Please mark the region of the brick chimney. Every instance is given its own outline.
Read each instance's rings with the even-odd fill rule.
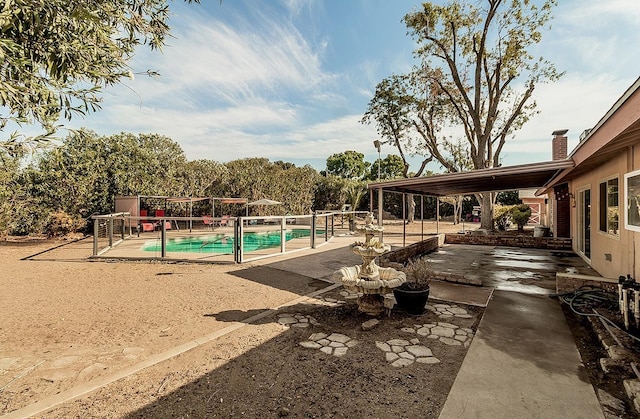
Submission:
[[[565,160],[567,157],[567,138],[565,135],[568,131],[568,129],[561,130],[557,130],[552,133],[553,137],[552,144],[552,160]]]

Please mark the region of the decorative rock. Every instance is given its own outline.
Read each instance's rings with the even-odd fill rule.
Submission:
[[[310,341],[303,341],[298,344],[306,348],[317,349],[322,348],[322,345],[316,342]]]
[[[436,304],[434,305],[427,305],[427,309],[432,312],[436,314],[442,319],[459,318],[463,318],[468,319],[474,316],[469,314],[464,308],[455,305],[441,304]]]
[[[424,327],[422,327],[416,331],[415,332],[420,335],[423,336],[427,336],[431,334],[431,332],[430,328]],[[415,331],[412,329],[409,329],[411,330],[411,334],[412,333]],[[400,329],[404,331],[406,329]]]
[[[385,357],[388,362],[392,362],[398,359],[399,357],[396,353],[390,352],[386,352]]]
[[[333,351],[333,348],[324,346],[326,347],[321,347],[320,350],[322,352],[329,355],[332,355]]]
[[[397,367],[402,367],[410,365],[415,361],[412,360],[403,358],[399,358],[391,364],[392,366]]]
[[[441,336],[440,341],[448,345],[453,346],[461,346],[462,344],[462,342],[458,340],[452,339],[448,337],[442,337]]]
[[[333,355],[337,357],[340,357],[346,355],[348,347],[338,347],[334,349]]]
[[[409,333],[415,333],[421,336],[424,336],[430,339],[439,340],[448,345],[454,345],[458,346],[462,344],[466,348],[468,347],[473,336],[473,331],[468,328],[461,328],[454,324],[444,322],[440,322],[436,324],[431,323],[422,325],[418,324],[411,327],[405,327],[400,330]]]
[[[323,333],[314,333],[316,334],[312,334],[309,338],[309,340],[313,341],[317,341],[321,339],[323,339],[327,337],[327,334]]]
[[[420,358],[416,359],[416,362],[421,363],[428,364],[432,364],[441,362],[438,358],[434,357],[423,357],[425,358]]]
[[[398,356],[401,358],[413,360],[415,359],[415,356],[405,351],[406,352],[402,352],[398,353]]]
[[[393,339],[386,342],[391,345],[399,345],[404,346],[409,344],[409,342],[405,340],[401,339]]]
[[[337,333],[333,333],[328,336],[323,333],[316,333],[311,335],[307,341],[298,343],[303,347],[313,349],[318,349],[323,353],[340,357],[346,355],[348,348],[355,346],[358,342],[345,335]]]
[[[397,367],[407,366],[414,362],[417,362],[425,364],[440,362],[437,358],[433,357],[432,351],[427,347],[419,345],[419,339],[412,339],[412,343],[401,339],[393,339],[386,342],[376,342],[376,346],[384,352],[386,361],[391,363],[392,366]]]
[[[417,345],[407,346],[406,349],[407,351],[416,357],[429,357],[433,355],[431,350],[428,348],[423,346]]]
[[[448,338],[455,336],[455,333],[453,329],[446,327],[440,326],[440,325],[431,329],[431,333],[442,337],[450,337]]]
[[[375,319],[371,319],[369,320],[364,322],[361,326],[363,331],[367,331],[371,330],[377,326],[380,323],[379,320]]]
[[[380,349],[385,352],[391,352],[391,348],[390,345],[384,342],[376,341],[376,346]]]
[[[344,343],[352,339],[347,336],[342,334],[334,333],[329,336],[326,338],[332,341]]]
[[[283,313],[278,315],[277,322],[282,325],[288,327],[306,328],[310,325],[317,325],[319,324],[313,317],[297,313],[293,314]]]

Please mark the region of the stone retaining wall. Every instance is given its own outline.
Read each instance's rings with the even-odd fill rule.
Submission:
[[[510,236],[470,234],[446,234],[444,242],[448,244],[488,245],[495,246],[502,246],[526,248],[532,248],[558,250],[572,250],[572,240],[568,238],[540,237],[536,237],[524,235],[514,236]]]
[[[444,238],[442,234],[432,236],[424,240],[399,249],[393,250],[380,257],[380,266],[387,266],[391,263],[398,263],[403,264],[409,260],[430,253],[434,251],[443,244]]]
[[[617,294],[618,292],[618,280],[616,279],[568,273],[558,272],[556,275],[556,293],[560,294],[571,293],[583,287],[590,287],[601,288],[609,292]]]

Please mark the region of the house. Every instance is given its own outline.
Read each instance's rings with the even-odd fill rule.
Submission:
[[[565,169],[555,176],[539,191],[552,196],[549,219],[551,228],[558,237],[571,237],[574,251],[584,259],[603,276],[615,278],[628,274],[640,280],[640,77],[618,100],[593,128],[582,133],[578,146],[567,156],[561,156],[566,147],[566,130],[553,132],[554,161],[565,159],[573,162],[573,166]]]

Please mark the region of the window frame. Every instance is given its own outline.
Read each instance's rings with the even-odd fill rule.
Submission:
[[[627,230],[640,232],[640,214],[632,216],[631,218],[631,212],[634,208],[638,213],[640,206],[636,200],[631,198],[633,197],[640,196],[640,170],[637,170],[624,174],[624,228]],[[632,194],[629,188],[632,181],[632,188],[639,188],[639,194]],[[632,217],[633,224],[629,224]]]
[[[598,229],[599,233],[617,237],[620,235],[620,203],[621,199],[620,188],[620,180],[618,175],[601,180],[598,184]],[[609,197],[613,195],[609,193],[609,183],[612,181],[616,181],[617,185],[616,198],[618,211],[617,224],[615,229],[613,229],[610,222],[609,213],[610,208],[616,208],[610,205]]]

